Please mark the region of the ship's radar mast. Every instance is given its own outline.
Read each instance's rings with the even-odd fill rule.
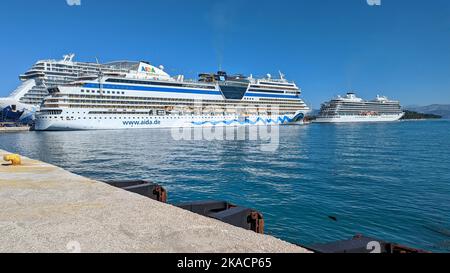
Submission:
[[[72,62],[74,57],[75,57],[75,54],[71,53],[72,54],[63,55],[64,60],[63,58],[63,60],[66,62]]]

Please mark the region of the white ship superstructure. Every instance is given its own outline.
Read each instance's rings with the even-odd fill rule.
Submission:
[[[390,100],[386,97],[381,96],[377,96],[376,99],[370,101],[366,101],[356,96],[356,93],[347,93],[347,95],[343,97],[339,96],[337,98],[323,104],[319,114],[315,122],[326,123],[336,123],[359,122],[371,122],[392,121],[396,121],[402,118],[404,115],[399,102]]]
[[[97,75],[100,69],[105,72],[116,73],[127,71],[130,65],[139,65],[139,62],[130,63],[124,67],[120,66],[125,62],[116,62],[105,64],[82,62],[74,62],[74,54],[69,54],[64,56],[62,60],[41,60],[37,62],[26,72],[18,77],[23,82],[6,98],[0,98],[0,115],[5,118],[27,120],[33,120],[35,111],[39,109],[40,105],[45,97],[49,95],[48,88],[64,84],[70,83],[77,80],[80,76],[87,75]]]
[[[239,75],[229,76],[223,72],[216,74],[201,74],[199,81],[185,80],[183,76],[172,78],[163,69],[141,62],[137,69],[121,75],[110,75],[104,72],[98,77],[86,78],[77,82],[48,89],[51,95],[45,99],[36,119],[36,130],[88,130],[111,129],[189,127],[206,126],[272,125],[289,124],[302,124],[305,113],[310,110],[300,97],[301,92],[295,83],[287,81],[280,72],[280,79],[273,79],[270,75],[259,79]]]

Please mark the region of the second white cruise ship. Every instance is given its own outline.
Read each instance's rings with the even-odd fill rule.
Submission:
[[[337,98],[323,104],[317,119],[313,122],[326,123],[340,123],[363,122],[371,122],[394,121],[401,119],[404,115],[399,102],[390,100],[388,98],[381,96],[377,96],[373,101],[366,101],[356,96],[356,93],[347,93],[345,97],[338,96]]]
[[[35,130],[82,130],[148,128],[163,128],[209,126],[270,125],[293,124],[303,124],[304,115],[311,110],[300,97],[301,92],[295,83],[287,81],[280,72],[280,79],[274,79],[270,76],[258,79],[241,75],[228,75],[224,72],[213,74],[201,74],[199,81],[184,80],[183,76],[172,78],[160,67],[156,67],[144,62],[131,64],[128,73],[104,73],[85,77],[74,83],[49,88],[50,95],[44,101],[37,115]]]

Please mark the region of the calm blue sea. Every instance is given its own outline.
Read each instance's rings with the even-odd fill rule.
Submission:
[[[0,134],[0,149],[18,153],[54,164],[81,175],[96,179],[148,179],[159,183],[168,188],[170,203],[186,201],[218,199],[257,209],[265,215],[267,233],[295,243],[306,245],[349,238],[356,234],[362,234],[433,251],[450,252],[450,121],[413,121],[393,123],[295,126],[280,127],[280,147],[275,151],[264,151],[260,149],[260,141],[195,141],[173,140],[170,130],[90,131],[76,132],[41,132]],[[337,221],[330,220],[329,216],[337,217]]]

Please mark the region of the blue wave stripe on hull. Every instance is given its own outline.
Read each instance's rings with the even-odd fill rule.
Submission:
[[[231,125],[235,123],[242,125],[255,125],[259,122],[263,122],[265,125],[274,124],[282,124],[294,122],[298,122],[304,118],[304,114],[300,114],[291,119],[288,116],[280,117],[277,119],[264,119],[260,117],[258,117],[255,121],[251,121],[251,120],[247,118],[243,121],[242,121],[235,119],[234,120],[212,121],[192,122],[193,125],[205,125],[210,124],[215,126],[218,125]]]

